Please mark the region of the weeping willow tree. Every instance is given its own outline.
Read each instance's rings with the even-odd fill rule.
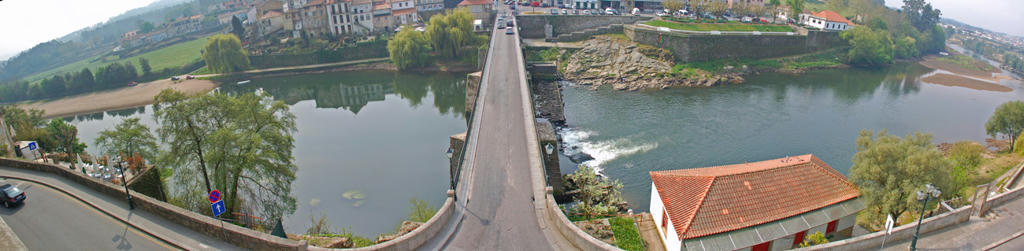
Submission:
[[[403,26],[401,30],[388,42],[387,47],[391,61],[400,69],[407,69],[411,67],[424,65],[428,62],[428,58],[427,54],[429,50],[427,46],[427,40],[421,32],[415,30],[408,26]]]
[[[173,90],[165,90],[156,97],[157,104],[161,107],[155,114],[159,127],[157,131],[160,138],[169,148],[157,161],[163,166],[174,169],[174,183],[181,189],[205,189],[205,193],[217,188],[222,192],[228,216],[245,207],[269,219],[277,219],[285,214],[294,212],[296,206],[294,197],[290,196],[290,187],[295,178],[296,167],[293,163],[292,153],[294,146],[295,117],[283,102],[273,100],[268,96],[249,93],[237,96],[217,93],[190,96]]]
[[[473,17],[467,8],[459,8],[454,10],[447,10],[445,14],[432,17],[427,24],[425,35],[430,42],[434,50],[444,57],[451,58],[455,58],[461,55],[461,48],[476,44],[476,38],[473,32]]]

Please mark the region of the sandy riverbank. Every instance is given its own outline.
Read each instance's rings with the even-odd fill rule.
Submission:
[[[937,84],[947,86],[954,86],[963,87],[976,90],[994,91],[1003,92],[1009,92],[1013,90],[1012,88],[1006,86],[970,78],[954,75],[942,73],[939,73],[923,78],[922,81],[929,83]]]
[[[162,79],[129,87],[62,98],[55,100],[35,102],[19,105],[27,109],[41,109],[45,111],[43,116],[48,118],[130,108],[152,104],[155,96],[165,89],[172,89],[191,94],[208,92],[218,86],[215,82],[207,80],[194,80],[172,81],[168,79]]]
[[[947,71],[956,74],[964,75],[976,78],[997,82],[1002,79],[1013,79],[1009,76],[1003,75],[999,69],[995,67],[992,67],[983,61],[978,61],[974,62],[976,69],[969,69],[956,64],[940,60],[938,56],[928,56],[919,62],[919,63],[929,68]],[[985,69],[988,68],[992,70],[977,70],[980,69]]]

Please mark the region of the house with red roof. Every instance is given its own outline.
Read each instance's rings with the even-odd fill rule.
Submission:
[[[808,26],[829,31],[842,31],[852,29],[855,25],[854,23],[835,12],[827,10],[815,13],[816,12],[806,12],[799,15],[799,23]]]
[[[474,19],[485,20],[485,21],[490,19],[490,15],[494,7],[494,1],[490,0],[462,0],[457,6],[460,8],[468,8],[473,15]]]
[[[663,242],[668,250],[782,250],[794,248],[808,235],[820,232],[827,236],[850,237],[857,213],[865,207],[858,197],[859,190],[841,174],[813,155],[808,154],[799,156],[739,164],[691,169],[656,171],[650,172],[652,182],[650,211]]]

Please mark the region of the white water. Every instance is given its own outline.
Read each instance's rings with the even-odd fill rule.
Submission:
[[[592,168],[599,174],[604,175],[600,172],[604,169],[604,164],[617,158],[634,154],[646,152],[654,149],[658,147],[658,143],[637,143],[630,139],[626,138],[621,138],[609,140],[591,140],[591,136],[597,136],[593,132],[572,128],[559,128],[558,133],[562,139],[564,145],[563,154],[570,156],[582,153],[589,155],[595,159],[586,161],[580,164],[586,165]]]

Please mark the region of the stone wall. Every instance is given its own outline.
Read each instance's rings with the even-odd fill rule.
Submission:
[[[482,72],[474,72],[467,75],[466,95],[465,102],[465,112],[468,118],[472,114],[475,107],[476,102],[482,78]],[[467,125],[471,122],[467,119]]]
[[[139,193],[133,193],[134,201],[136,208],[150,212],[170,221],[195,231],[224,241],[245,249],[258,250],[303,250],[307,249],[307,243],[285,239],[231,224],[224,224],[222,229],[221,222],[211,217],[192,212]],[[80,184],[101,193],[120,198],[126,197],[122,188],[84,175],[59,166],[12,159],[0,158],[0,166],[50,173],[55,174],[69,180]]]
[[[562,173],[561,175],[558,153],[558,139],[553,126],[550,122],[544,119],[536,119],[536,127],[539,138],[539,141],[542,151],[544,167],[547,181],[547,185],[553,188],[555,192],[561,194],[564,189],[562,182]],[[549,143],[554,149],[550,155],[546,151],[546,147]]]
[[[395,251],[416,250],[425,243],[434,238],[451,219],[454,212],[455,202],[453,198],[455,192],[449,189],[447,193],[447,198],[445,202],[436,214],[429,220],[412,231],[393,240],[367,247],[345,250],[366,251],[376,250],[389,251]]]
[[[798,250],[869,250],[876,249],[881,246],[882,241],[886,238],[884,230],[856,237],[853,238],[805,248],[797,249]],[[969,206],[965,206],[951,212],[947,212],[930,218],[924,219],[921,224],[920,233],[926,233],[942,229],[943,228],[965,222],[970,218],[973,208]],[[917,224],[908,224],[893,228],[892,234],[887,237],[886,242],[892,243],[911,238],[914,234]]]
[[[611,25],[612,24],[632,24],[642,20],[648,20],[652,18],[628,15],[618,16],[596,16],[574,15],[521,15],[516,17],[517,23],[521,28],[519,35],[523,38],[536,38],[541,39],[545,38],[544,25],[552,25],[552,38],[556,37],[561,34],[568,34],[577,31]]]
[[[723,59],[757,59],[787,56],[807,53],[847,45],[839,37],[837,32],[830,32],[810,31],[807,36],[773,34],[769,35],[737,34],[719,35],[682,33],[660,31],[642,26],[634,25],[625,25],[622,32],[635,42],[670,49],[677,61],[685,62],[704,61]]]
[[[1001,205],[1011,200],[1019,197],[1024,195],[1024,187],[1021,187],[1002,193],[989,198],[982,204],[981,209],[979,215],[983,215],[989,210],[994,207]]]

